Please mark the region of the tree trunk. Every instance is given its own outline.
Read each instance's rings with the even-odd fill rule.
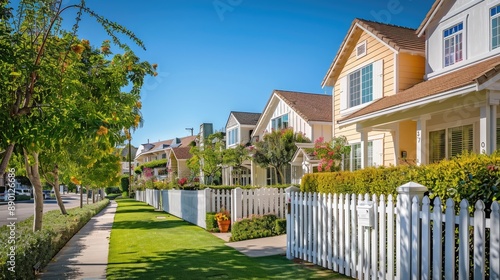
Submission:
[[[24,150],[25,163],[27,174],[33,186],[34,192],[33,191],[34,197],[34,214],[33,231],[38,231],[42,229],[43,209],[43,196],[41,180],[40,181],[39,166],[38,153],[34,152],[32,154],[34,161],[30,166],[29,160],[29,156],[28,151]]]
[[[80,183],[80,208],[83,208],[83,187]]]
[[[15,145],[16,144],[12,143],[6,149],[3,157],[0,163],[0,186],[1,186],[5,185],[5,181],[3,180],[5,172],[5,170],[6,170],[11,157],[12,156]]]
[[[66,215],[67,215],[67,212],[64,205],[60,194],[59,185],[58,169],[58,165],[55,165],[53,173],[54,173],[54,190],[57,202],[59,207],[61,211],[61,214]]]
[[[86,203],[88,206],[89,202],[89,192],[90,190],[87,186],[86,189]]]
[[[275,168],[277,172],[279,177],[276,179],[279,179],[279,182],[276,183],[280,184],[284,184],[285,182],[285,180],[282,167],[278,167],[280,168]]]

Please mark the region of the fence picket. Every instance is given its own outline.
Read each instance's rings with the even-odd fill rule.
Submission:
[[[377,278],[382,279],[386,279],[386,256],[387,258],[386,252],[386,248],[388,248],[387,244],[386,233],[387,226],[386,225],[387,218],[386,213],[386,203],[385,196],[381,194],[380,199],[379,211],[380,229],[379,227],[380,232],[379,237],[379,257],[380,255],[379,264],[380,264],[379,273],[377,274]]]
[[[454,255],[455,249],[455,224],[454,220],[455,216],[454,211],[454,201],[450,198],[446,200],[445,221],[445,269],[446,267],[445,274],[445,279],[450,280],[455,280],[455,253]]]
[[[431,258],[431,230],[430,207],[430,200],[427,196],[422,199],[422,205],[421,230],[421,279],[427,280],[430,279],[431,263],[430,264]]]
[[[485,279],[485,217],[485,211],[484,213],[485,206],[482,201],[477,201],[475,205],[474,218],[474,253],[474,279],[476,280]]]
[[[469,265],[469,215],[468,211],[469,205],[467,200],[462,200],[460,204],[459,221],[459,241],[460,239],[459,248],[459,279],[464,280],[469,279],[470,272]]]
[[[420,221],[419,217],[420,209],[420,205],[418,197],[414,195],[412,202],[412,208],[411,217],[412,221],[411,226],[412,235],[411,237],[412,241],[411,248],[411,256],[412,254],[411,263],[412,261],[411,268],[411,276],[413,280],[417,280],[420,279],[420,270],[421,268],[419,264],[420,257],[419,255],[421,238],[420,237]]]
[[[490,267],[490,279],[500,279],[500,208],[499,203],[496,201],[492,203],[491,210],[492,208],[490,219],[490,263],[489,261]]]
[[[442,256],[443,252],[442,247],[442,216],[443,218],[441,201],[438,196],[434,201],[434,206],[432,215],[434,224],[433,233],[433,244],[432,242],[433,249],[433,260],[442,260]],[[432,279],[437,280],[442,280],[442,261],[434,261],[432,267]]]
[[[376,279],[377,278],[378,270],[378,262],[379,264],[378,255],[378,246],[379,224],[378,213],[379,209],[378,204],[378,200],[376,195],[373,195],[372,198],[374,212],[373,216],[374,224],[371,230],[371,269],[372,267],[371,273],[372,279]]]

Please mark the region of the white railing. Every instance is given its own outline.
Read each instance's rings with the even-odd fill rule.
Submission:
[[[469,216],[469,203],[463,200],[457,213],[452,199],[446,201],[446,212],[442,212],[443,206],[437,197],[432,205],[428,197],[424,197],[420,205],[420,195],[413,196],[411,192],[400,192],[396,200],[391,196],[363,196],[302,193],[294,192],[290,196],[291,209],[287,219],[287,257],[302,259],[357,279],[487,279],[500,279],[500,208],[497,202],[492,203],[490,217],[486,219],[483,201],[476,202],[473,218]],[[373,223],[368,227],[364,209],[361,205],[367,205],[373,210],[369,219]]]
[[[204,228],[206,228],[206,213],[211,212],[218,212],[223,208],[231,212],[232,222],[255,215],[259,215],[274,214],[281,218],[285,218],[286,205],[285,200],[285,193],[284,189],[266,188],[245,190],[240,188],[231,190],[217,189],[207,189],[198,191],[188,190],[154,190],[136,191],[136,199],[157,208]]]

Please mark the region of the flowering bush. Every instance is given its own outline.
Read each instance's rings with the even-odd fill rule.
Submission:
[[[348,146],[347,140],[345,136],[340,136],[333,139],[329,142],[324,142],[324,137],[319,137],[315,142],[314,147],[312,151],[313,155],[317,157],[320,161],[318,167],[318,172],[325,172],[340,171],[340,164],[342,160],[344,155],[348,157],[350,152],[350,146]]]
[[[184,177],[179,179],[178,178],[178,183],[180,186],[184,186],[188,181],[188,179]]]
[[[221,221],[230,220],[230,213],[225,208],[221,208],[221,210],[215,214],[215,218],[217,221]]]

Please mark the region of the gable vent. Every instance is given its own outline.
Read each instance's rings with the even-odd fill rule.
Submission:
[[[360,43],[356,46],[356,54],[357,58],[359,58],[365,55],[366,55],[366,40]]]

